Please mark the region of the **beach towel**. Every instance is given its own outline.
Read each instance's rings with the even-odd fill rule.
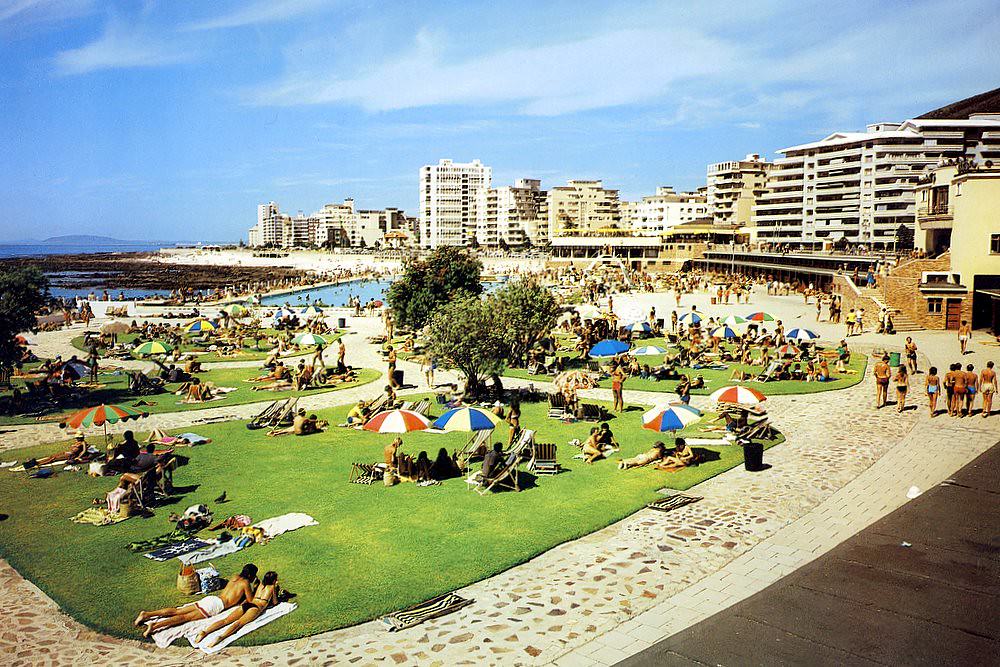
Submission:
[[[677,493],[661,499],[651,502],[646,505],[648,508],[664,512],[668,512],[673,510],[698,501],[703,497],[687,496],[683,494]]]
[[[201,631],[215,622],[223,619],[231,613],[232,609],[228,609],[219,614],[209,618],[189,622],[182,625],[164,629],[152,635],[155,645],[160,648],[166,648],[178,639],[183,638],[187,639],[191,645],[195,646],[194,640]],[[297,606],[295,603],[284,602],[267,610],[252,623],[247,625],[239,632],[211,652],[220,650],[240,637],[251,631],[295,610]],[[196,604],[191,602],[179,607],[181,608]],[[155,620],[147,621],[147,625],[152,624]],[[219,633],[225,631],[220,628]],[[211,636],[205,639],[210,640]]]
[[[207,646],[215,637],[225,632],[225,628],[220,629],[208,636],[199,644],[194,644],[198,631],[184,635],[191,645],[210,655],[219,652],[237,640],[255,630],[275,620],[292,612],[297,608],[297,604],[289,602],[283,602],[264,611],[261,615],[232,635],[221,641],[213,647]],[[210,621],[218,620],[220,617],[213,617]],[[226,617],[222,614],[221,618]]]
[[[187,432],[189,433],[182,433],[175,437],[178,439],[182,439],[193,445],[202,444],[211,442],[210,439],[195,433]]]
[[[223,557],[241,550],[242,548],[235,539],[222,543],[210,545],[191,552],[182,554],[176,557],[185,565],[190,565],[200,563],[209,560]]]
[[[99,526],[106,526],[124,521],[130,517],[111,512],[105,508],[92,507],[84,510],[70,519],[75,523]]]
[[[162,562],[199,549],[209,545],[210,543],[199,538],[193,537],[181,542],[179,542],[144,554],[144,557],[160,562]]]
[[[393,632],[412,627],[434,618],[454,612],[473,603],[473,600],[463,598],[454,593],[448,593],[419,604],[402,611],[393,613],[378,619],[386,625],[389,632]]]
[[[126,548],[134,552],[145,552],[171,545],[175,543],[182,542],[191,537],[191,532],[180,530],[175,530],[168,533],[149,539],[130,543],[126,545]]]
[[[258,522],[255,527],[262,529],[265,534],[268,538],[273,538],[288,532],[296,530],[303,527],[318,525],[318,522],[308,515],[303,513],[290,513]]]

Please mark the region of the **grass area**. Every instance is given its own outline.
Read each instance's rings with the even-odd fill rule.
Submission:
[[[103,403],[108,404],[117,403],[130,404],[140,399],[154,404],[139,408],[150,414],[195,410],[274,400],[297,394],[301,395],[333,391],[369,383],[377,379],[382,373],[372,369],[359,369],[356,381],[325,388],[314,388],[304,392],[286,391],[252,391],[253,384],[246,382],[248,378],[260,375],[263,371],[255,368],[226,368],[205,371],[195,374],[204,382],[211,382],[220,387],[234,387],[238,390],[227,394],[222,399],[194,404],[180,403],[182,397],[173,394],[180,384],[167,384],[168,392],[147,396],[135,396],[128,390],[128,377],[124,372],[116,374],[101,373],[98,381],[105,387],[82,392],[79,396],[64,400],[58,407],[51,408],[38,419],[32,416],[0,414],[0,426],[36,423],[40,421],[57,421],[77,410]],[[11,391],[0,392],[0,408],[3,400],[10,397]],[[23,381],[14,378],[15,386],[23,385]]]
[[[130,624],[139,609],[179,604],[189,600],[175,589],[178,561],[158,563],[125,550],[125,544],[168,532],[167,513],[198,503],[210,504],[218,518],[243,512],[258,520],[293,511],[310,513],[319,523],[215,561],[225,577],[249,562],[278,571],[282,584],[297,594],[298,611],[250,635],[250,643],[267,643],[356,624],[474,582],[524,562],[563,542],[589,534],[638,510],[664,486],[683,490],[743,462],[741,447],[702,448],[714,460],[673,474],[649,468],[619,471],[614,458],[588,465],[571,457],[579,451],[566,443],[589,433],[590,423],[566,424],[546,417],[546,403],[523,404],[522,424],[537,431],[538,441],[556,442],[564,473],[547,477],[521,476],[526,490],[479,496],[468,489],[464,479],[451,479],[436,487],[361,485],[347,483],[352,462],[378,461],[390,436],[335,428],[317,436],[270,438],[237,422],[201,426],[194,430],[214,440],[211,444],[183,451],[191,460],[175,472],[174,484],[188,489],[171,507],[160,507],[153,518],[136,518],[108,527],[79,526],[67,520],[116,485],[113,478],[92,479],[81,473],[61,473],[46,481],[0,470],[0,497],[9,516],[0,532],[0,554],[77,619],[94,629],[120,636],[138,636]],[[641,429],[641,411],[635,408],[610,422],[626,456],[633,456],[664,435]],[[433,456],[441,446],[455,448],[465,443],[467,434],[404,434],[405,450],[415,454],[424,448]],[[17,457],[41,456],[59,449],[52,444],[19,451]],[[336,424],[345,418],[347,407],[321,411]],[[225,489],[231,501],[218,507],[212,500]]]
[[[849,372],[845,374],[838,374],[831,363],[831,381],[823,383],[790,380],[770,381],[766,383],[750,382],[741,383],[757,388],[767,395],[805,394],[847,388],[859,383],[863,378],[867,360],[863,354],[853,354],[847,367]],[[740,383],[729,379],[736,368],[756,374],[763,371],[762,367],[728,362],[726,370],[679,368],[693,377],[701,373],[706,383],[706,388],[692,390],[692,394],[707,395],[722,387]],[[658,381],[634,377],[625,380],[624,390],[633,390],[673,393],[678,382],[673,380]],[[508,368],[504,372],[504,376],[537,381],[552,381],[552,376],[531,375],[526,369]],[[570,370],[584,367],[576,352],[560,352],[559,356],[566,358],[566,369]],[[662,338],[650,338],[635,342],[636,346],[654,345],[670,349],[674,347]],[[648,364],[652,367],[663,363],[663,355],[639,356],[639,364]],[[598,383],[601,388],[611,388],[611,380],[607,377]],[[601,366],[606,366],[608,359],[600,359]]]
[[[257,340],[251,337],[244,337],[241,341],[241,349],[234,354],[224,355],[214,351],[208,351],[207,346],[212,344],[195,343],[190,337],[186,337],[185,342],[181,347],[181,353],[199,353],[197,359],[203,363],[209,363],[225,361],[252,361],[266,359],[272,346],[265,339],[277,335],[278,331],[271,328],[264,328],[260,340],[263,346],[259,349],[256,345]],[[76,336],[71,341],[72,346],[82,352],[90,352],[84,345],[85,336]],[[119,343],[125,343],[131,346],[137,339],[137,334],[119,334],[118,339]],[[311,347],[282,358],[291,358],[311,354],[315,349]],[[340,338],[344,332],[336,332],[322,335],[332,342]]]

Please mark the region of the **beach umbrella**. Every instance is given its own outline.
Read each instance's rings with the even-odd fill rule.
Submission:
[[[248,315],[250,311],[246,306],[240,303],[233,303],[225,306],[221,309],[222,312],[234,318],[242,317]]]
[[[166,343],[159,341],[150,341],[137,346],[132,350],[133,354],[137,356],[145,356],[159,354],[167,354],[173,351],[173,347]]]
[[[190,322],[183,327],[183,331],[186,333],[199,333],[213,331],[218,327],[208,319],[200,318]]]
[[[678,321],[687,323],[692,324],[700,323],[703,319],[701,315],[693,311],[688,311],[679,316]]]
[[[648,321],[637,321],[632,323],[631,323],[624,327],[627,330],[631,332],[640,331],[646,333],[650,333],[652,330],[652,328]]]
[[[315,305],[311,305],[302,309],[300,313],[307,318],[310,319],[323,316],[324,312],[323,310]]]
[[[730,327],[738,325],[745,324],[747,320],[737,315],[728,315],[722,322],[722,324]]]
[[[90,375],[90,368],[83,362],[78,360],[74,360],[63,363],[59,370],[68,369],[73,377],[74,381]]]
[[[806,329],[798,328],[794,328],[784,335],[786,339],[802,341],[807,341],[817,339],[819,338],[818,334]]]
[[[667,406],[655,407],[643,414],[643,428],[659,432],[681,430],[686,426],[699,420],[702,416],[702,412],[688,405],[680,403],[674,403]]]
[[[719,403],[733,403],[743,405],[755,405],[766,400],[766,397],[760,392],[750,387],[742,386],[728,386],[720,389],[711,394],[709,400]]]
[[[384,302],[381,300],[376,300],[371,304],[376,308],[380,308],[384,306]]]
[[[609,339],[605,339],[593,346],[589,352],[590,356],[599,357],[611,357],[623,353],[629,349],[629,344],[621,341]]]
[[[579,370],[571,370],[560,373],[554,380],[554,386],[561,390],[565,389],[574,390],[594,388],[598,386],[597,382],[589,373]]]
[[[322,344],[325,345],[329,342],[324,336],[307,332],[296,335],[292,340],[292,343],[300,347],[307,346],[314,346]]]
[[[433,428],[449,432],[459,431],[464,432],[491,430],[500,422],[499,417],[487,410],[480,408],[467,406],[450,409],[437,418],[432,424]]]
[[[800,352],[799,348],[792,344],[787,344],[780,346],[777,350],[777,354],[781,357],[797,356]]]
[[[419,413],[409,410],[396,409],[383,411],[375,415],[363,426],[364,430],[380,433],[402,433],[427,429],[430,425],[428,419]]]
[[[760,311],[762,312],[756,312],[749,315],[745,318],[749,321],[760,322],[764,322],[775,321],[776,319],[774,316],[766,312]]]
[[[100,331],[103,334],[123,334],[128,332],[130,328],[130,325],[120,320],[115,320],[113,319],[101,326]]]
[[[666,353],[667,349],[657,346],[645,346],[636,348],[632,352],[633,355],[638,356],[661,355]]]
[[[108,405],[103,404],[84,409],[72,414],[59,424],[60,428],[72,428],[76,429],[97,426],[103,426],[105,435],[107,439],[107,424],[129,421],[147,417],[148,413],[140,411],[125,405]]]
[[[711,331],[711,336],[715,338],[738,338],[739,336],[733,329],[728,326],[721,326]]]
[[[279,308],[274,312],[273,317],[274,320],[279,320],[283,319],[287,317],[292,317],[296,314],[293,310],[286,308]]]

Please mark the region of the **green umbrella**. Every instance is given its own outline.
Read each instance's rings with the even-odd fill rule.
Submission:
[[[313,346],[322,344],[326,345],[329,341],[324,337],[322,335],[310,333],[302,333],[293,338],[292,343],[298,346]]]
[[[138,346],[133,349],[133,353],[137,356],[145,356],[159,354],[167,354],[173,351],[173,347],[166,343],[159,341],[149,341]]]

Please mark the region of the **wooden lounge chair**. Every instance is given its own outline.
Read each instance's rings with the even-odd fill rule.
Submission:
[[[765,382],[775,380],[774,376],[781,367],[781,363],[773,360],[763,372],[752,380],[756,382]]]
[[[489,478],[483,477],[481,471],[470,476],[467,481],[471,488],[482,496],[490,492],[502,488],[508,488],[516,491],[520,491],[518,475],[518,467],[521,461],[521,451],[511,450]]]
[[[553,443],[535,443],[532,449],[532,457],[529,463],[529,470],[537,474],[556,474],[561,472],[561,467],[556,458],[557,445]]]
[[[493,430],[484,430],[480,431],[475,431],[462,449],[456,452],[455,458],[457,463],[463,470],[467,470],[469,463],[475,458],[482,458],[489,448],[493,433]]]
[[[588,403],[580,403],[580,419],[587,421],[595,421],[597,422],[606,421],[609,417],[605,408],[599,405]]]
[[[567,406],[565,398],[561,393],[550,393],[548,397],[550,408],[547,415],[551,418],[564,419],[567,415]]]

